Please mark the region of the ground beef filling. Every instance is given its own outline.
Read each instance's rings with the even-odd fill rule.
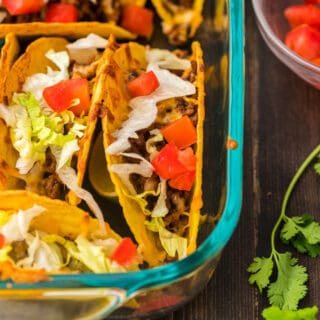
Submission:
[[[121,10],[121,5],[120,0],[99,0],[95,1],[85,0],[64,0],[56,1],[52,0],[47,3],[62,3],[73,4],[77,7],[78,11],[78,21],[94,21],[107,22],[111,21],[118,22],[120,18]],[[38,13],[13,16],[8,15],[4,20],[3,23],[22,23],[29,22],[44,21],[45,13],[47,5]]]

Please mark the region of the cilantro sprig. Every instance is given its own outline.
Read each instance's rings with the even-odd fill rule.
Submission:
[[[286,244],[290,244],[301,253],[307,253],[312,257],[316,257],[320,255],[320,226],[311,215],[307,214],[299,216],[290,217],[286,215],[286,209],[291,195],[299,179],[309,166],[320,153],[320,146],[319,144],[305,160],[295,174],[286,191],[282,204],[280,214],[273,228],[271,235],[271,252],[269,257],[255,257],[247,271],[251,274],[249,278],[249,283],[258,287],[260,294],[265,288],[267,291],[267,297],[273,309],[265,309],[263,314],[269,315],[277,314],[277,312],[285,312],[282,314],[292,315],[291,319],[316,319],[315,316],[318,310],[316,307],[297,310],[300,300],[304,298],[308,290],[306,284],[308,277],[307,269],[298,263],[298,259],[294,258],[290,252],[278,252],[275,245],[276,236],[281,226],[280,235],[281,240]],[[316,173],[320,174],[320,160],[315,166]],[[309,317],[302,317],[298,315],[307,313]],[[268,316],[266,319],[276,319]]]

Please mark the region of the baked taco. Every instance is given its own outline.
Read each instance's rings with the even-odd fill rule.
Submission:
[[[0,12],[0,18],[2,21],[0,27],[0,37],[5,36],[8,32],[12,32],[18,35],[26,35],[30,36],[41,35],[49,36],[56,35],[78,38],[93,32],[101,36],[105,37],[111,34],[118,38],[127,39],[134,39],[137,35],[144,36],[150,36],[152,32],[153,20],[153,13],[151,10],[144,8],[145,0],[116,0],[112,1],[96,0],[62,0],[58,1],[54,0],[3,0]]]
[[[108,224],[90,217],[88,213],[76,207],[59,200],[53,200],[49,198],[25,191],[12,191],[0,192],[0,279],[5,280],[10,278],[16,282],[35,282],[50,279],[50,274],[56,273],[91,272],[97,273],[110,272],[121,272],[138,269],[140,258],[135,244],[128,238],[122,238],[112,230]]]
[[[162,29],[171,44],[180,45],[184,43],[189,39],[193,37],[203,20],[202,12],[203,8],[204,0],[178,0],[180,1],[172,0],[151,0],[158,14],[162,21]]]
[[[2,99],[5,103],[0,104],[0,117],[6,124],[0,136],[1,140],[0,149],[0,190],[23,189],[56,199],[66,199],[73,204],[78,204],[79,199],[84,199],[95,215],[102,217],[101,212],[90,193],[81,188],[85,173],[88,155],[97,120],[99,107],[96,101],[96,76],[98,72],[101,53],[97,48],[105,48],[106,40],[91,33],[86,39],[80,39],[74,43],[70,43],[63,37],[43,37],[31,42],[13,64],[6,78],[2,92]],[[89,45],[85,46],[88,41]]]
[[[140,246],[144,258],[151,267],[170,261],[183,258],[195,250],[202,202],[201,182],[204,109],[204,69],[200,44],[196,41],[192,45],[192,53],[188,57],[184,51],[170,52],[166,50],[152,49],[133,42],[118,45],[111,38],[104,54],[105,63],[97,81],[98,90],[101,96],[103,136],[108,168],[127,222]]]

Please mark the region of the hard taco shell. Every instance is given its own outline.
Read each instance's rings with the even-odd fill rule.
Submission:
[[[146,47],[136,43],[132,42],[118,46],[110,38],[109,45],[105,51],[103,59],[105,59],[104,69],[100,74],[97,83],[98,90],[101,94],[100,101],[102,101],[102,120],[104,143],[106,149],[114,140],[113,133],[121,128],[131,109],[128,104],[130,97],[127,90],[126,83],[127,76],[131,71],[136,70],[145,69],[147,64],[145,55]],[[202,51],[199,43],[195,41],[192,45],[192,55],[190,59],[197,64],[196,86],[198,98],[198,121],[197,132],[198,140],[196,153],[197,159],[196,177],[193,189],[193,193],[188,224],[189,228],[188,237],[188,254],[192,253],[196,248],[196,244],[200,217],[200,209],[202,206],[202,162],[204,107],[204,68],[202,60]],[[128,196],[128,191],[121,180],[118,175],[109,170],[110,175],[113,182],[121,204],[125,218],[140,247],[145,260],[152,266],[156,266],[161,264],[165,261],[166,253],[163,248],[157,246],[156,235],[145,227],[146,216],[142,210],[138,202]],[[108,168],[113,164],[117,163],[121,163],[121,157],[106,153],[106,157]]]

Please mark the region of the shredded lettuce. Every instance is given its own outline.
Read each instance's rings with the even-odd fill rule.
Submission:
[[[44,269],[48,271],[53,271],[61,269],[65,265],[62,254],[61,249],[57,244],[53,243],[47,243],[40,238],[39,232],[35,232],[35,235],[28,233],[25,240],[28,246],[28,255],[25,259],[20,260],[16,263],[18,267],[29,268]]]
[[[110,165],[109,169],[110,171],[115,173],[119,176],[123,183],[127,188],[130,194],[135,195],[136,191],[130,180],[130,174],[134,173],[139,174],[145,177],[151,177],[153,172],[153,167],[150,162],[149,162],[141,156],[137,154],[133,153],[121,153],[122,156],[125,156],[134,158],[140,160],[140,163],[122,163]]]
[[[91,271],[97,273],[111,272],[124,271],[122,267],[110,261],[106,254],[105,249],[103,245],[98,245],[90,241],[81,235],[76,238],[74,242],[63,238],[57,235],[50,235],[46,237],[46,241],[56,242],[63,246],[67,251],[70,256],[79,261],[84,265]]]
[[[66,51],[56,52],[53,50],[49,50],[45,56],[55,64],[60,70],[54,70],[48,66],[47,73],[38,73],[31,76],[27,78],[22,88],[23,92],[31,92],[38,101],[43,101],[42,93],[45,87],[51,86],[56,84],[62,80],[66,80],[69,79],[69,74],[68,67],[69,69],[70,59],[68,54]]]
[[[147,60],[151,63],[157,63],[158,66],[165,69],[174,70],[185,70],[191,67],[191,62],[187,59],[183,59],[178,57],[173,53],[168,50],[160,49],[151,49],[146,52]]]
[[[62,161],[66,164],[71,158],[74,151],[78,150],[77,141],[77,137],[82,136],[85,126],[76,122],[72,126],[68,133],[64,134],[64,130],[66,118],[71,119],[66,112],[62,117],[58,114],[44,115],[38,102],[30,92],[26,94],[15,94],[13,98],[15,105],[8,108],[11,112],[11,116],[5,118],[10,118],[8,125],[11,125],[11,137],[14,148],[19,152],[19,157],[16,166],[20,173],[27,174],[38,160],[41,164],[45,162],[45,154],[48,146],[57,146],[63,149],[63,157]]]
[[[78,186],[78,179],[74,169],[68,166],[64,166],[56,171],[62,183],[66,185],[70,190],[74,192],[75,195],[86,202],[88,206],[99,221],[100,230],[101,234],[106,234],[106,230],[105,225],[103,214],[99,206],[94,199],[91,193],[84,189]]]
[[[148,64],[147,71],[153,71],[158,79],[160,86],[154,92],[147,96],[141,96],[134,98],[129,101],[129,106],[133,109],[129,114],[128,119],[123,123],[122,128],[115,132],[113,135],[116,139],[111,145],[109,145],[106,151],[110,154],[118,154],[124,151],[130,147],[129,138],[137,138],[136,131],[147,128],[155,121],[157,114],[157,103],[164,100],[176,97],[186,96],[194,94],[196,91],[195,86],[190,82],[182,79],[173,73],[165,69],[162,69],[158,66],[161,61],[155,60]]]
[[[167,193],[167,181],[162,179],[159,185],[160,192],[155,206],[152,211],[151,216],[154,217],[164,217],[168,214],[169,210],[166,205]]]
[[[29,229],[30,224],[33,219],[34,218],[39,215],[47,209],[38,205],[34,205],[33,207],[26,210],[20,210],[16,213],[11,216],[8,222],[0,227],[0,233],[4,235],[6,243],[7,245],[14,241],[20,241],[25,240],[27,234]]]
[[[175,257],[177,253],[179,259],[186,257],[187,253],[187,239],[179,236],[167,230],[163,221],[162,218],[153,218],[149,221],[146,221],[145,224],[150,231],[158,233],[161,244],[166,252],[171,257]]]
[[[70,59],[75,61],[80,64],[87,64],[94,60],[97,54],[97,48],[105,48],[108,42],[107,40],[95,34],[91,33],[87,37],[79,39],[74,42],[67,45],[67,48],[69,52]]]

